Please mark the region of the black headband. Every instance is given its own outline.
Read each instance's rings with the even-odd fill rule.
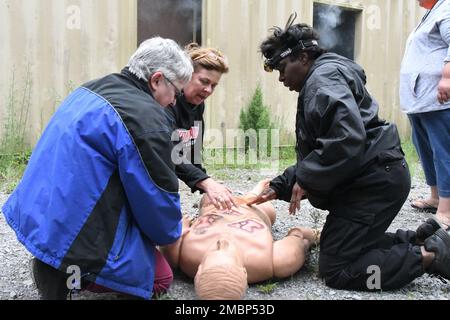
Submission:
[[[297,45],[291,48],[289,47],[277,55],[275,55],[271,58],[265,60],[264,69],[268,72],[272,72],[277,67],[281,60],[282,60],[287,57],[293,53],[313,47],[318,46],[318,41],[316,40],[299,40]]]

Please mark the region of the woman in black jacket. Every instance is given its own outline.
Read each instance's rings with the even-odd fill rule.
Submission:
[[[192,60],[194,67],[194,71],[191,81],[185,86],[183,91],[177,98],[176,104],[168,108],[168,110],[174,120],[175,129],[173,139],[177,145],[174,149],[174,154],[177,161],[177,165],[176,170],[177,176],[191,188],[193,192],[200,190],[206,193],[209,198],[217,208],[224,207],[230,209],[234,204],[231,190],[209,177],[202,165],[202,158],[203,140],[205,127],[204,122],[205,100],[213,93],[223,74],[228,72],[229,68],[226,58],[221,52],[216,49],[199,47],[195,42],[185,47]]]
[[[290,214],[300,209],[300,201],[307,197],[312,205],[329,212],[320,240],[319,270],[327,285],[340,289],[371,290],[388,290],[402,287],[426,271],[450,278],[450,236],[432,222],[427,222],[416,232],[398,230],[396,234],[385,233],[407,198],[410,188],[410,174],[405,160],[396,126],[378,118],[378,105],[365,87],[366,77],[362,68],[352,61],[333,53],[327,53],[319,47],[317,32],[306,24],[295,24],[291,18],[285,30],[275,27],[271,36],[262,43],[260,48],[266,60],[265,67],[267,71],[279,70],[279,79],[289,90],[299,92],[296,125],[297,147],[297,164],[272,181],[269,187],[253,203],[259,204],[272,199],[280,199],[290,202]]]

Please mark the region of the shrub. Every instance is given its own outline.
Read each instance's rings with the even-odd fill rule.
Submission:
[[[239,128],[246,132],[252,129],[256,131],[257,135],[257,154],[260,158],[260,136],[261,130],[268,130],[267,136],[268,140],[267,145],[269,153],[271,149],[271,134],[270,130],[275,129],[275,125],[271,121],[271,115],[269,107],[263,103],[263,96],[262,91],[260,85],[258,85],[249,103],[246,108],[242,109],[240,113],[240,123]],[[245,146],[245,151],[247,152],[250,146],[250,142],[248,137],[246,137]]]

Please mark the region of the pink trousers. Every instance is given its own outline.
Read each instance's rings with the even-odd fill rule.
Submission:
[[[167,261],[164,257],[159,251],[160,250],[155,249],[155,271],[153,289],[153,294],[157,295],[165,293],[169,288],[173,280],[173,273]],[[85,289],[91,292],[98,293],[110,293],[115,291],[105,287],[98,285],[94,283],[90,283]]]

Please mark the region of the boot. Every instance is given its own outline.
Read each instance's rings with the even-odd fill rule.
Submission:
[[[433,261],[426,272],[432,274],[436,274],[450,280],[450,235],[443,229],[438,229],[434,234],[425,240],[424,245],[425,249],[430,252],[434,252],[435,256]]]
[[[41,300],[67,300],[67,296],[69,292],[66,281],[67,281],[68,275],[50,266],[35,258],[33,258],[30,263],[31,271],[31,275],[34,282],[38,290]]]
[[[424,243],[426,239],[433,235],[436,231],[442,228],[438,221],[433,218],[429,218],[427,221],[420,225],[416,231],[416,243],[420,245]]]

